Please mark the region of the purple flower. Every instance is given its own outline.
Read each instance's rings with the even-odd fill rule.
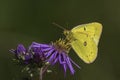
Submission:
[[[69,69],[72,75],[73,73],[74,75],[75,71],[72,65],[73,64],[79,68],[80,68],[68,55],[68,53],[70,49],[69,45],[67,44],[62,40],[59,40],[54,43],[52,44],[41,44],[34,42],[32,43],[31,47],[34,48],[38,49],[39,50],[38,53],[40,52],[41,54],[41,52],[44,53],[45,59],[46,57],[46,62],[48,62],[52,65],[56,65],[54,64],[59,63],[62,67],[64,71],[65,74],[66,72],[66,70]]]
[[[23,60],[25,64],[28,64],[33,57],[33,56],[29,49],[27,49],[21,44],[20,44],[16,47],[18,48],[14,50],[14,49],[9,50],[15,55],[18,60]]]
[[[32,42],[32,44],[29,48],[33,53],[33,60],[34,62],[39,64],[41,61],[44,62],[46,58],[45,57],[45,56],[42,52],[40,48],[33,47],[34,44]]]

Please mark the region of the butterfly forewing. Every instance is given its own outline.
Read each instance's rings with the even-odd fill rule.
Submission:
[[[82,34],[86,35],[94,40],[96,45],[98,45],[99,40],[102,30],[102,25],[101,24],[97,22],[92,22],[94,23],[82,24],[84,25],[79,25],[73,28],[71,31],[74,35],[74,33],[81,34]]]

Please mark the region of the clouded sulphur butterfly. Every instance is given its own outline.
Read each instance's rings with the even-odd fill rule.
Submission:
[[[70,43],[70,44],[79,57],[86,63],[91,63],[96,59],[98,50],[98,45],[102,30],[102,26],[101,24],[97,22],[92,22],[94,23],[91,23],[79,25],[75,27],[69,31],[70,30],[64,30],[64,33],[67,39]]]

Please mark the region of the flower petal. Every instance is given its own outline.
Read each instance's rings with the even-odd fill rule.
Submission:
[[[68,66],[71,72],[71,74],[74,74],[75,71],[70,61],[69,57],[67,57],[66,60]]]
[[[57,56],[56,58],[52,63],[52,65],[56,64],[58,60]]]
[[[50,47],[50,45],[37,43],[36,42],[32,42],[31,48],[32,47],[41,47],[39,48],[44,47]]]
[[[67,65],[65,64],[63,64],[64,73],[66,73],[67,67]]]
[[[15,54],[16,52],[16,50],[12,49],[8,51],[12,52],[11,53]]]
[[[59,53],[59,60],[60,64],[65,64],[66,62],[65,63],[65,58],[62,56],[65,56],[61,53],[60,55]]]
[[[52,63],[55,57],[55,56],[58,52],[59,51],[55,51],[50,57],[47,61],[51,63]]]
[[[71,58],[69,58],[72,63],[77,67],[80,69],[80,66],[75,63]]]
[[[21,53],[25,54],[26,50],[22,44],[19,44],[17,48],[17,53]]]
[[[50,48],[45,48],[40,50],[42,51],[45,52],[43,51],[48,51],[52,49],[52,47],[48,47]]]
[[[51,55],[54,50],[55,49],[51,49],[51,50],[45,53],[46,58],[47,58]]]

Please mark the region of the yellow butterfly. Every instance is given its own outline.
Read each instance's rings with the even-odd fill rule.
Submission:
[[[99,39],[101,35],[102,30],[102,26],[101,24],[97,22],[92,22],[94,23],[91,23],[79,25],[73,28],[72,30],[68,31],[69,30],[64,30],[64,35],[65,33],[66,38],[70,43],[70,44],[79,57],[86,63],[91,63],[95,60],[97,56],[98,48]]]

